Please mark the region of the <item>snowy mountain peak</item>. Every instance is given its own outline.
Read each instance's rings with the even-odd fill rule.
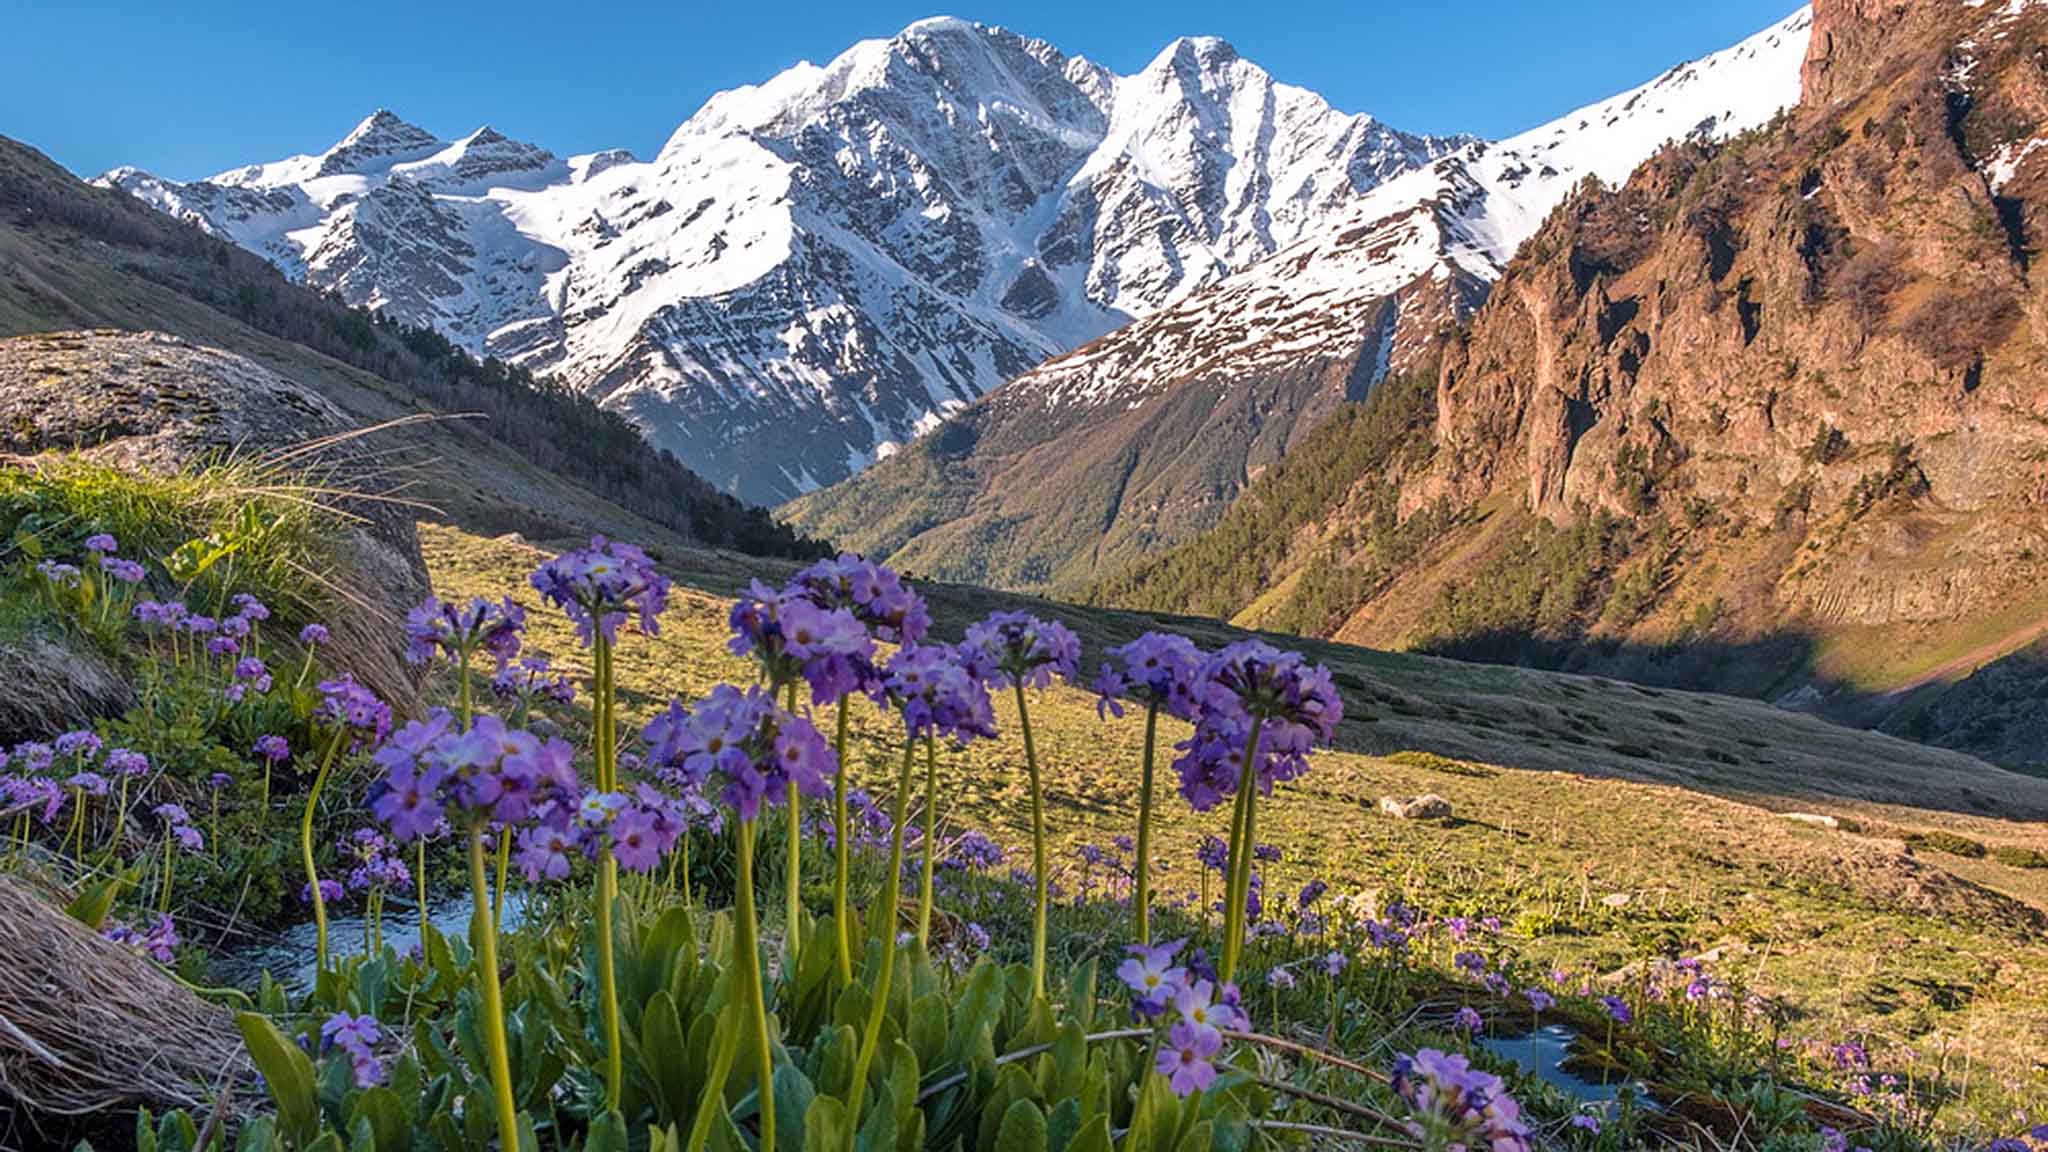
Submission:
[[[847,476],[997,386],[1135,320],[1182,307],[1279,253],[1252,295],[1271,303],[1287,294],[1278,269],[1306,269],[1325,289],[1383,286],[1451,258],[1460,277],[1486,277],[1532,224],[1516,215],[1541,208],[1524,171],[1546,180],[1648,154],[1642,135],[1682,135],[1711,115],[1716,125],[1741,125],[1779,90],[1719,56],[1661,79],[1639,105],[1614,111],[1619,127],[1568,133],[1610,147],[1516,138],[1520,152],[1401,132],[1276,79],[1219,38],[1182,37],[1128,77],[1005,29],[942,16],[709,98],[645,164],[617,150],[564,159],[488,127],[449,142],[380,109],[332,148],[184,183],[120,169],[103,180],[270,258],[288,274],[408,322],[432,326],[467,348],[553,373],[640,421],[652,440],[713,481],[755,501],[774,502]],[[1412,172],[1431,207],[1385,199],[1386,189]],[[1469,173],[1416,173],[1455,156]],[[1758,50],[1756,68],[1774,68],[1780,52]],[[1369,228],[1340,231],[1370,205]],[[1360,252],[1324,237],[1363,236]]]
[[[389,110],[380,108],[364,119],[348,135],[322,155],[316,176],[328,176],[355,173],[363,167],[381,160],[398,157],[439,147],[442,143],[432,134],[405,121]]]

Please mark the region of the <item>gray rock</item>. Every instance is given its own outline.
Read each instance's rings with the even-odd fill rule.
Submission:
[[[1453,809],[1449,802],[1437,794],[1429,793],[1406,799],[1393,796],[1382,796],[1377,804],[1382,814],[1398,819],[1411,820],[1446,819],[1452,815]]]
[[[410,506],[377,496],[392,486],[371,442],[346,437],[355,425],[325,397],[243,357],[159,333],[94,331],[48,334],[0,340],[0,447],[20,457],[64,449],[125,468],[171,471],[230,456],[276,467],[281,482],[298,481],[356,495],[334,502],[349,522],[340,535],[339,568],[323,575],[332,593],[326,621],[334,637],[327,654],[335,667],[353,672],[402,711],[418,710],[418,675],[403,661],[400,628],[404,611],[428,595],[429,585]],[[66,701],[64,723],[75,723],[117,709],[126,695],[101,691],[101,678],[88,670],[94,656],[56,662],[46,650],[29,664],[47,668],[51,683],[36,690],[43,700]],[[10,681],[10,695],[25,691],[20,681]]]

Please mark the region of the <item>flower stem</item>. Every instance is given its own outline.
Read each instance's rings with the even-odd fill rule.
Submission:
[[[429,924],[428,895],[428,883],[426,871],[426,838],[423,834],[415,844],[415,866],[419,922],[419,941],[423,962],[426,956],[426,944]]]
[[[606,1048],[607,1108],[615,1111],[620,1105],[623,1083],[623,1060],[614,954],[613,912],[617,893],[617,864],[608,842],[600,846],[596,900],[601,1008]],[[600,628],[594,640],[595,682],[595,765],[598,789],[604,793],[616,790],[616,734],[612,647]]]
[[[850,848],[848,836],[848,771],[845,754],[848,732],[848,701],[843,695],[838,704],[835,741],[835,763],[839,766],[835,776],[834,807],[834,844],[835,850],[834,917],[837,946],[837,966],[841,985],[850,984],[852,979],[849,888]]]
[[[869,927],[880,934],[880,971],[869,975],[871,998],[867,1025],[863,1033],[849,1092],[847,1152],[852,1152],[855,1134],[860,1126],[860,1114],[868,1073],[876,1052],[887,1009],[895,959],[896,924],[900,894],[904,833],[916,741],[914,731],[907,740],[894,801],[890,861],[884,880],[882,900]]]
[[[1033,840],[1034,888],[1035,896],[1031,983],[1035,997],[1044,998],[1047,943],[1047,913],[1049,880],[1041,782],[1023,681],[1020,677],[1014,682],[1029,777]]]
[[[1134,888],[1133,899],[1135,937],[1140,944],[1149,945],[1149,875],[1151,866],[1150,843],[1150,822],[1154,783],[1154,768],[1158,707],[1157,702],[1148,704],[1147,710],[1138,822],[1133,867]]]
[[[322,792],[347,731],[346,727],[338,727],[323,757],[310,790],[301,823],[302,861],[306,874],[315,915],[318,971],[324,974],[329,968],[328,927],[325,904],[316,867],[313,846],[313,823]]]
[[[476,971],[486,1052],[499,1133],[500,1149],[518,1149],[518,1128],[503,1012],[503,995],[500,980],[496,930],[488,911],[489,890],[485,870],[481,822],[470,825],[468,836],[468,855],[473,911],[472,918]]]
[[[1233,980],[1244,937],[1251,869],[1255,850],[1256,768],[1263,717],[1254,715],[1248,736],[1245,755],[1239,781],[1239,796],[1243,811],[1242,827],[1236,830],[1240,843],[1235,845],[1236,873],[1231,879],[1231,897],[1228,903],[1220,978],[1226,984]]]
[[[935,734],[929,730],[926,735],[925,822],[920,898],[917,916],[917,944],[920,951],[928,953],[930,923],[934,898],[934,870],[937,841],[936,745]]]
[[[755,826],[753,821],[741,820],[738,829],[738,854],[736,884],[735,945],[742,984],[741,994],[746,997],[758,1053],[756,1098],[759,1103],[760,1133],[759,1152],[774,1152],[776,1130],[773,1087],[773,1052],[768,1026],[759,953],[758,927],[753,888]]]
[[[494,927],[502,930],[502,916],[507,884],[511,838],[511,829],[501,827],[497,838],[495,866],[495,884],[491,912]]]
[[[801,854],[802,850],[801,795],[797,781],[792,777],[786,785],[786,814],[788,822],[786,838],[785,915],[785,930],[786,946],[792,972],[796,971],[796,962],[800,954],[802,940],[801,921]],[[797,686],[793,681],[787,689],[788,711],[795,714],[797,701]]]

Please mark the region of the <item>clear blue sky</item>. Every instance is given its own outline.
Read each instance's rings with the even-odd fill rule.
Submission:
[[[11,10],[0,46],[0,133],[23,139],[83,176],[128,163],[181,179],[327,146],[375,107],[384,106],[446,138],[486,124],[564,155],[623,146],[646,158],[711,92],[764,78],[802,58],[822,64],[857,39],[889,35],[920,16],[949,14],[1006,26],[1126,73],[1140,68],[1177,34],[1219,35],[1284,81],[1316,89],[1346,112],[1367,112],[1406,130],[1505,135],[1647,80],[1674,63],[1724,47],[1790,14],[1797,0],[1463,0],[1274,3],[1269,0],[926,0],[922,2],[776,3],[771,0],[498,0],[329,0],[325,3],[133,0],[27,0]]]

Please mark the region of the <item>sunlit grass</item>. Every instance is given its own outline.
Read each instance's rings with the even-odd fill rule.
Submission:
[[[1911,1052],[1925,1070],[1967,1058],[1977,1070],[1975,1108],[2042,1090],[2027,1055],[2048,1028],[2048,948],[2042,937],[2048,894],[2041,875],[1979,859],[1958,864],[1903,851],[1896,826],[1869,822],[1864,834],[1796,825],[1754,805],[1676,787],[1412,756],[1331,753],[1262,809],[1262,837],[1285,849],[1285,862],[1266,870],[1267,900],[1286,899],[1311,876],[1381,901],[1398,896],[1442,913],[1498,913],[1527,950],[1562,969],[1608,973],[1651,955],[1688,955],[1719,949],[1724,970],[1793,1008],[1793,1036],[1860,1036]],[[1085,869],[1074,850],[1133,830],[1141,721],[1100,722],[1090,695],[1058,688],[1032,703],[1064,886],[1078,887]],[[630,636],[618,650],[624,710],[635,727],[674,694],[693,698],[721,680],[748,682],[753,667],[724,650],[727,599],[679,587],[658,639]],[[941,756],[942,820],[954,828],[981,827],[1015,848],[1029,840],[1020,750],[1011,739]],[[540,555],[522,546],[430,527],[422,532],[430,569],[442,596],[530,596],[522,582]],[[1176,799],[1162,805],[1156,826],[1162,900],[1199,890],[1193,847],[1203,834],[1223,834],[1226,813],[1195,814]],[[856,704],[853,770],[860,784],[881,792],[901,744],[879,712]],[[1443,824],[1399,822],[1376,815],[1377,797],[1430,791],[1451,800],[1457,817]],[[577,669],[583,656],[558,614],[534,612],[530,645]],[[1719,737],[1728,723],[1698,698],[1662,693],[1653,702]],[[1965,826],[2009,841],[2042,839],[2026,829],[1942,812],[1912,826]],[[1055,939],[1055,963],[1099,952],[1104,939]],[[1625,713],[1610,715],[1608,739],[1636,739]],[[998,725],[1015,732],[1014,705],[997,696]],[[1899,820],[1913,811],[1896,803],[1872,810]],[[1092,639],[1084,667],[1100,655]],[[942,617],[941,638],[957,631]]]

